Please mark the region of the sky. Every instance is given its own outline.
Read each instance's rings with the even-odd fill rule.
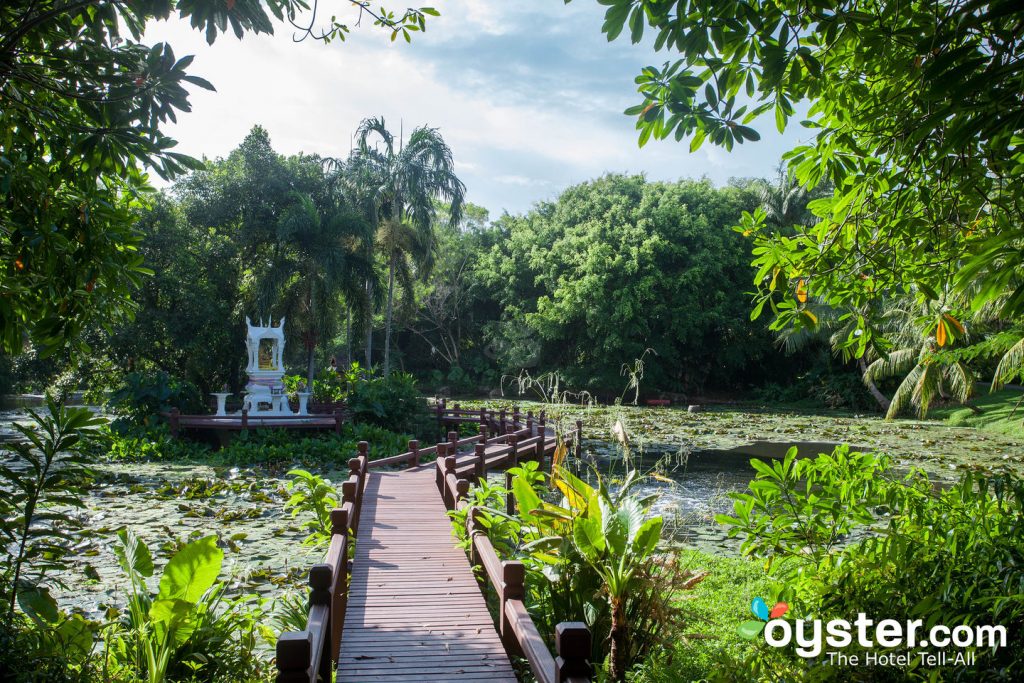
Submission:
[[[731,153],[707,144],[691,155],[687,142],[653,141],[640,150],[633,119],[622,114],[624,109],[640,102],[633,79],[646,64],[663,64],[671,55],[654,53],[647,45],[631,45],[626,34],[610,44],[601,32],[604,9],[593,0],[576,0],[567,6],[560,0],[434,0],[442,16],[428,19],[427,30],[409,44],[365,23],[342,42],[295,41],[290,25],[277,25],[274,36],[247,35],[240,41],[229,33],[208,47],[202,34],[178,19],[147,26],[146,42],[169,42],[177,56],[196,55],[189,72],[213,82],[217,92],[192,89],[192,110],[165,130],[180,143],[176,151],[212,158],[228,155],[255,124],[267,128],[276,151],[289,155],[303,152],[344,158],[349,153],[352,135],[362,118],[383,115],[392,133],[425,125],[438,128],[453,151],[458,173],[467,187],[467,200],[486,207],[492,216],[526,211],[537,201],[555,199],[564,188],[609,172],[644,173],[651,180],[707,177],[719,185],[734,177],[771,176],[783,152],[799,142],[800,126],[778,135],[770,117],[757,125],[762,141],[736,146]],[[347,10],[342,0],[319,3],[344,22]],[[390,9],[406,6],[391,0]]]

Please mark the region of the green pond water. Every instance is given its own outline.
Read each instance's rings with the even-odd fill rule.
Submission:
[[[1024,440],[933,422],[906,421],[888,422],[872,416],[807,415],[759,410],[714,409],[696,414],[675,408],[566,406],[546,409],[562,427],[571,427],[577,418],[584,422],[583,462],[575,465],[584,475],[593,468],[612,478],[623,471],[622,450],[612,436],[612,426],[620,420],[629,436],[631,458],[644,471],[657,470],[665,479],[648,479],[643,487],[661,494],[654,511],[665,516],[677,540],[732,555],[738,548],[712,520],[715,513],[732,509],[727,493],[743,489],[751,477],[750,457],[778,457],[793,443],[800,445],[802,454],[814,454],[841,442],[889,453],[899,468],[921,467],[938,479],[952,479],[964,468],[1024,470]],[[206,465],[149,463],[109,463],[96,466],[96,479],[86,495],[86,509],[68,512],[79,516],[89,530],[75,547],[74,568],[60,576],[67,586],[54,591],[64,605],[97,617],[106,605],[123,603],[125,585],[111,551],[115,531],[128,525],[165,559],[177,542],[190,536],[217,534],[225,549],[225,573],[233,575],[238,590],[254,591],[271,598],[304,582],[305,574],[321,555],[300,545],[305,534],[298,521],[283,511],[287,463],[275,468],[214,468]],[[21,410],[0,412],[0,440],[12,436],[11,422],[27,418]],[[339,482],[346,473],[328,469],[319,473]],[[519,401],[521,408],[539,413],[544,405]],[[480,407],[484,402],[465,402],[465,407]],[[488,401],[490,407],[513,403]]]

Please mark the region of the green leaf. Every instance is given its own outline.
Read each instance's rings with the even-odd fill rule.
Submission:
[[[114,553],[122,570],[129,574],[135,573],[143,577],[151,577],[155,569],[149,547],[129,529],[123,529],[117,532],[119,543],[114,546]]]
[[[223,559],[223,552],[216,545],[217,536],[208,536],[186,545],[172,557],[165,568],[161,578],[157,600],[178,599],[194,603],[214,584],[220,572]]]

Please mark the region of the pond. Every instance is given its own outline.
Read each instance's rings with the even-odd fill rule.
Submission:
[[[573,428],[576,420],[583,421],[585,465],[579,473],[586,476],[588,469],[613,478],[624,471],[623,450],[612,434],[616,421],[624,427],[635,466],[642,472],[656,472],[660,477],[646,479],[639,490],[661,494],[653,510],[663,516],[677,541],[729,556],[738,553],[738,542],[727,537],[723,528],[713,521],[715,514],[733,511],[729,493],[745,489],[753,474],[750,458],[782,458],[791,446],[796,446],[801,457],[831,451],[838,443],[848,443],[855,449],[888,453],[898,471],[921,468],[935,480],[953,481],[966,468],[989,471],[1007,468],[1024,472],[1024,438],[1017,438],[931,421],[907,420],[887,421],[878,416],[828,413],[810,414],[758,409],[713,408],[695,413],[675,407],[594,406],[556,406],[518,401],[521,411],[546,411],[564,431]],[[512,401],[462,402],[468,408],[513,406]]]
[[[580,418],[584,423],[584,475],[591,466],[608,477],[623,473],[620,446],[612,439],[612,425],[620,420],[630,440],[630,450],[642,472],[657,471],[660,478],[647,478],[641,486],[661,494],[654,510],[663,515],[677,540],[720,553],[735,554],[739,548],[713,520],[714,513],[731,511],[728,493],[744,489],[752,474],[749,457],[781,457],[790,443],[800,443],[803,455],[831,449],[831,444],[844,441],[890,453],[899,468],[921,467],[937,478],[952,479],[962,467],[1024,469],[1024,440],[931,422],[908,421],[888,422],[875,417],[848,415],[808,415],[756,410],[716,409],[694,414],[675,408],[617,407],[547,407],[567,427]],[[216,468],[205,465],[153,463],[99,464],[94,484],[86,494],[86,509],[76,512],[90,531],[75,548],[74,569],[62,576],[68,587],[55,591],[63,605],[97,617],[105,605],[122,603],[125,585],[112,553],[114,531],[127,525],[155,549],[162,546],[164,557],[177,539],[216,533],[226,548],[225,569],[236,577],[236,586],[272,598],[288,587],[301,584],[309,566],[319,560],[320,553],[300,545],[306,533],[284,509],[287,466],[275,468]],[[0,412],[0,439],[12,436],[11,422],[27,420],[23,411]],[[343,471],[321,471],[332,481],[341,481]],[[541,411],[544,405],[521,403],[523,410]]]

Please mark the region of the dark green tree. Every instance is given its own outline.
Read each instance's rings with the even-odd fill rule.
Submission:
[[[1015,318],[1024,312],[1024,104],[1024,43],[1020,39],[1024,10],[1013,0],[950,2],[904,2],[759,0],[738,3],[725,0],[601,0],[607,9],[603,30],[612,41],[627,28],[634,43],[652,28],[655,48],[673,55],[664,65],[645,67],[637,80],[643,101],[626,112],[636,116],[641,145],[653,138],[691,138],[691,150],[707,141],[727,147],[760,138],[753,126],[763,115],[772,116],[779,131],[787,129],[800,101],[810,104],[805,124],[816,137],[785,155],[798,183],[809,188],[828,182],[835,190],[810,205],[818,221],[786,235],[770,228],[764,211],[743,218],[741,229],[755,235],[757,313],[768,305],[776,315],[775,327],[808,325],[796,283],[856,321],[843,345],[858,356],[874,345],[883,354],[887,345],[880,321],[859,315],[876,299],[913,297],[964,319],[956,304],[965,290],[975,289],[974,307],[999,298],[1005,318]]]
[[[390,373],[390,353],[396,277],[408,268],[407,257],[411,257],[422,278],[432,266],[435,240],[433,234],[437,199],[448,205],[448,221],[453,225],[460,221],[466,188],[456,175],[452,153],[437,129],[422,127],[415,129],[407,141],[398,140],[387,130],[384,118],[365,118],[356,132],[356,147],[347,163],[349,184],[355,197],[377,229],[388,271],[385,325],[384,374]],[[372,363],[372,326],[367,331],[366,355],[367,365]],[[373,283],[368,281],[367,300],[373,300]]]

